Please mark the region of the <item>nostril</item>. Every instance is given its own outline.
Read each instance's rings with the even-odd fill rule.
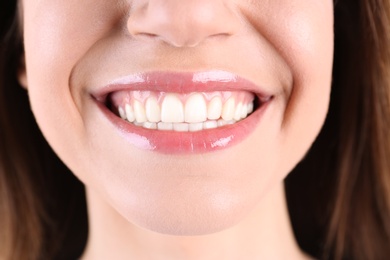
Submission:
[[[145,37],[150,38],[155,38],[159,36],[157,35],[152,33],[142,32],[133,32],[132,34],[135,36]]]
[[[153,41],[153,40],[162,39],[160,40],[164,41],[160,36],[152,33],[142,32],[132,32],[131,34],[134,39],[148,41],[148,40]]]
[[[144,39],[158,39],[166,43],[176,47],[193,47],[199,44],[203,41],[209,38],[217,38],[230,36],[236,33],[240,27],[240,20],[236,13],[231,10],[232,7],[227,6],[220,1],[200,0],[185,1],[171,0],[153,0],[142,6],[133,8],[127,22],[127,29],[130,34],[135,37],[140,37]]]

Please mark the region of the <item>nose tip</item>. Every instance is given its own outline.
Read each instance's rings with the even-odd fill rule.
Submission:
[[[232,35],[238,30],[239,21],[234,13],[223,0],[151,0],[139,6],[132,9],[127,22],[127,29],[131,35],[136,38],[139,36],[145,36],[149,38],[156,38],[176,47],[194,47],[209,38],[220,36],[224,37]]]

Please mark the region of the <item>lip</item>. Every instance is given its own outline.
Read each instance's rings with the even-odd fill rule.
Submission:
[[[273,95],[267,93],[254,83],[233,73],[222,71],[186,72],[161,72],[157,72],[137,73],[116,79],[110,82],[105,86],[98,89],[91,95],[100,109],[106,117],[114,126],[128,143],[140,149],[158,152],[166,154],[189,154],[210,152],[228,148],[242,141],[251,134],[261,120],[262,116],[272,102]],[[107,96],[111,93],[126,90],[136,90],[155,91],[181,93],[221,91],[248,91],[254,93],[262,105],[246,118],[234,124],[212,129],[204,130],[196,132],[183,132],[151,130],[136,126],[122,119],[116,115],[106,106]]]

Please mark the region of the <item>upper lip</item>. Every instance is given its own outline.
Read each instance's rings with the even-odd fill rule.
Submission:
[[[272,94],[268,93],[259,86],[249,80],[227,71],[217,70],[210,71],[190,72],[166,72],[158,71],[139,73],[129,75],[118,78],[101,87],[92,93],[93,98],[100,102],[106,102],[107,96],[111,93],[118,91],[132,90],[145,91],[154,91],[180,93],[202,92],[221,91],[246,91],[254,93],[260,100],[266,101],[272,97]]]

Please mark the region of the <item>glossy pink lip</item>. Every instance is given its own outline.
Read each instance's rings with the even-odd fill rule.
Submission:
[[[179,154],[202,153],[228,148],[242,141],[255,129],[267,108],[272,100],[272,95],[266,93],[253,83],[243,78],[231,73],[224,71],[208,71],[204,72],[191,73],[163,72],[155,72],[135,74],[120,78],[114,81],[93,93],[92,95],[101,110],[111,122],[116,127],[127,142],[141,149],[171,154]],[[120,118],[107,108],[106,104],[108,94],[115,92],[125,90],[149,90],[165,92],[183,93],[198,92],[221,91],[247,91],[255,93],[261,104],[257,110],[245,119],[235,124],[213,129],[205,130],[197,132],[183,132],[151,130],[136,126]]]

